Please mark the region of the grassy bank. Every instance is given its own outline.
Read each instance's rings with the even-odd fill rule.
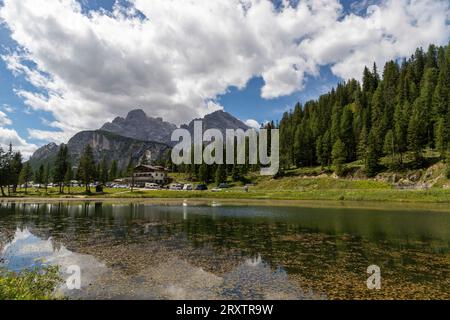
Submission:
[[[28,271],[23,271],[19,273],[14,273],[0,269],[0,300],[52,300],[57,298],[54,295],[54,289],[61,281],[59,274],[58,268],[54,267],[49,267],[42,270]]]
[[[120,189],[105,189],[103,194],[85,194],[83,188],[72,188],[71,193],[59,194],[58,189],[49,189],[47,193],[43,190],[31,190],[26,194],[21,190],[11,198],[17,199],[24,198],[45,198],[64,199],[75,198],[79,199],[94,198],[119,199],[135,198],[164,199],[236,199],[243,200],[247,199],[282,200],[357,201],[379,201],[402,202],[450,203],[450,191],[442,188],[433,188],[425,190],[401,190],[392,188],[383,182],[367,181],[329,181],[332,179],[303,179],[285,178],[280,181],[262,180],[255,186],[250,188],[249,192],[245,192],[241,186],[237,186],[217,192],[205,191],[138,190],[133,191]]]

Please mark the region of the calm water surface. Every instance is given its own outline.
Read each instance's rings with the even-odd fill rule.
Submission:
[[[0,203],[0,267],[17,271],[46,264],[59,265],[62,271],[75,264],[81,268],[82,289],[69,291],[63,284],[59,291],[72,298],[123,299],[286,299],[403,299],[450,299],[450,212],[402,211],[338,208],[319,208],[267,206],[190,206],[138,204],[104,204],[100,203],[68,204],[36,204]],[[368,265],[377,265],[382,269],[382,290],[367,290]]]

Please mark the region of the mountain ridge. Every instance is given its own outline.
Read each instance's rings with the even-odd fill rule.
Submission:
[[[130,157],[137,163],[148,151],[152,154],[152,161],[161,160],[165,153],[175,143],[170,140],[173,130],[177,129],[176,125],[165,121],[161,118],[154,118],[150,117],[141,109],[134,109],[129,112],[125,118],[121,117],[117,117],[111,122],[107,122],[99,130],[88,130],[79,132],[72,137],[66,144],[61,145],[68,145],[70,160],[76,165],[86,145],[89,144],[93,147],[95,160],[98,161],[105,156],[109,161],[116,160],[119,168],[123,168],[128,165]],[[203,127],[204,131],[215,127],[225,134],[225,129],[243,129],[247,130],[249,127],[229,113],[220,110],[207,115],[203,118],[198,118],[193,120],[187,124],[181,125],[180,128],[184,128],[193,133],[194,121],[203,121]],[[32,167],[35,169],[42,164],[54,161],[59,148],[57,144],[52,142],[36,150],[29,160]]]

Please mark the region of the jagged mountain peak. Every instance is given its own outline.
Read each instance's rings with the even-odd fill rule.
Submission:
[[[165,121],[161,118],[154,118],[150,117],[141,109],[136,109],[129,112],[125,118],[119,117],[110,123],[106,123],[100,130],[111,132],[122,136],[145,141],[152,141],[164,143],[169,143],[172,132],[177,128],[174,124]]]

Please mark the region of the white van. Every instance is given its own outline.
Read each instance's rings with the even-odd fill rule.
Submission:
[[[185,184],[183,188],[184,191],[189,191],[193,190],[193,185],[191,184]]]
[[[158,184],[154,183],[146,183],[145,186],[146,189],[155,190],[159,190],[160,188],[160,186]]]

